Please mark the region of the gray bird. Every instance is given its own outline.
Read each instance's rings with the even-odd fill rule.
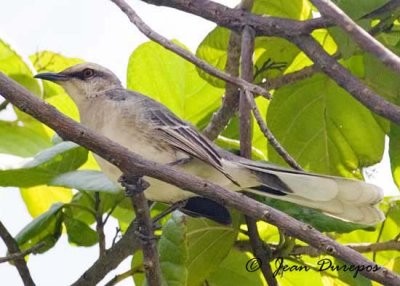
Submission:
[[[328,215],[347,221],[369,225],[375,224],[385,219],[382,211],[376,206],[383,197],[382,191],[376,186],[358,180],[301,172],[276,166],[268,163],[257,162],[227,154],[206,138],[190,124],[180,119],[164,106],[156,101],[142,94],[125,89],[119,80],[110,70],[93,63],[82,63],[69,68],[59,73],[42,73],[34,77],[54,82],[62,86],[78,107],[82,124],[124,146],[147,159],[164,164],[169,164],[182,171],[206,179],[232,191],[243,191],[294,203],[319,210]],[[170,204],[188,199],[195,203],[186,210],[208,217],[218,216],[219,205],[198,197],[194,194],[158,180],[145,177],[151,186],[144,192],[147,199]],[[102,170],[110,179],[117,181],[121,174],[119,169],[95,154],[96,159]],[[226,222],[226,218],[219,221]]]

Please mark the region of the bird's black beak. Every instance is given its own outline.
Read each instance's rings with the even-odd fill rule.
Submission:
[[[41,73],[34,76],[34,78],[36,78],[51,81],[56,83],[62,81],[68,80],[70,78],[66,75],[61,73]]]

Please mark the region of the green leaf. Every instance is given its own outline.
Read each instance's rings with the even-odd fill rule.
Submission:
[[[0,71],[4,73],[8,76],[13,79],[36,95],[40,95],[41,91],[37,80],[33,78],[32,71],[25,61],[5,42],[2,40],[0,40]]]
[[[338,275],[339,279],[349,284],[349,285],[360,286],[370,286],[372,285],[371,280],[368,279],[361,275],[359,272],[355,271],[350,271],[340,270],[339,272],[338,270]],[[333,264],[339,267],[350,267],[350,265],[340,260],[335,258],[333,261]],[[342,268],[345,269],[347,268]]]
[[[53,204],[58,203],[66,203],[70,201],[72,197],[72,190],[60,187],[48,186],[42,185],[32,187],[28,188],[21,188],[21,195],[26,206],[29,212],[32,217],[36,217],[40,215],[49,209]]]
[[[188,280],[188,271],[187,267],[188,253],[187,228],[187,219],[189,218],[182,215],[173,215],[171,219],[163,226],[163,234],[159,242],[160,262],[163,276],[167,285],[174,285],[178,286],[183,285],[196,285],[194,284],[187,284]]]
[[[34,158],[30,158],[12,157],[12,162],[3,161],[0,167],[0,186],[7,186],[28,187],[45,184],[49,183],[52,179],[60,174],[76,169],[84,163],[87,159],[87,150],[72,142],[62,142],[37,154]],[[10,159],[12,156],[6,156]]]
[[[165,49],[158,44],[150,41],[139,46],[131,55],[129,61],[127,75],[127,85],[129,89],[138,91],[160,102],[165,105],[181,118],[196,124],[208,113],[218,107],[223,93],[222,89],[215,88],[199,77],[195,69],[195,66],[177,55]]]
[[[121,191],[121,187],[114,182],[107,178],[103,173],[98,171],[84,170],[79,170],[61,174],[50,181],[49,184],[53,185],[60,186],[77,189],[82,191],[99,192],[117,193]]]
[[[316,75],[311,78],[284,87],[276,91],[268,109],[267,120],[269,127],[283,147],[306,169],[326,174],[339,175],[346,177],[356,177],[361,178],[360,168],[380,162],[383,154],[385,134],[379,124],[369,110],[363,106],[326,76],[322,75]],[[284,164],[282,160],[272,147],[268,146],[270,161]]]
[[[68,237],[68,241],[73,244],[80,246],[86,246],[86,247],[94,245],[98,242],[98,236],[97,232],[92,229],[85,223],[79,220],[66,216],[64,218],[64,223],[66,227]]]
[[[202,218],[193,218],[187,217],[187,237],[188,257],[187,261],[188,277],[188,285],[200,285],[217,267],[229,253],[237,236],[237,227],[224,226],[209,220]],[[236,212],[232,217],[233,225],[237,226],[240,219],[240,217]]]
[[[232,249],[229,254],[222,262],[217,268],[207,279],[207,285],[212,286],[219,286],[242,285],[250,285],[255,286],[260,285],[265,285],[263,280],[261,271],[250,272],[246,270],[246,265],[251,258],[253,258],[252,256],[234,249]]]
[[[33,220],[18,233],[15,238],[21,250],[27,249],[39,243],[43,242],[46,244],[37,252],[42,253],[48,250],[53,247],[61,235],[63,214],[62,213],[63,204],[57,203],[52,206],[49,210]]]
[[[311,6],[309,2],[305,0],[295,0],[289,1],[283,5],[281,0],[255,0],[252,9],[252,13],[259,14],[287,18],[299,20],[305,20],[310,18],[311,14]]]
[[[60,54],[49,51],[41,51],[34,54],[29,57],[36,70],[39,72],[58,72],[62,71],[67,68],[82,62],[84,61],[82,59],[74,58],[69,58],[64,56]],[[48,81],[42,81],[43,87],[43,94],[45,99],[49,98],[56,95],[65,95],[63,88],[56,84]]]
[[[389,154],[392,173],[392,174],[394,181],[398,188],[400,188],[400,127],[396,124],[391,124],[391,127],[389,137],[390,138],[389,145]]]
[[[19,156],[24,157],[28,157],[32,156],[42,150],[51,146],[51,143],[49,139],[36,129],[29,126],[20,126],[19,122],[0,121],[0,153],[5,153]]]
[[[213,66],[220,70],[225,70],[227,59],[227,51],[229,44],[230,31],[228,29],[220,27],[216,27],[205,37],[198,47],[196,51],[196,57],[197,57],[206,61]],[[225,88],[225,82],[205,72],[203,69],[197,68],[197,71],[202,78],[214,86],[220,88]]]
[[[135,273],[133,275],[134,285],[138,285],[138,286],[142,285],[146,285],[145,282],[145,276],[143,266],[143,251],[140,249],[134,253],[132,257],[131,264],[131,269],[135,269]]]
[[[389,0],[365,0],[361,1],[357,0],[334,0],[333,2],[340,8],[349,16],[354,19],[358,19],[367,14],[379,8],[385,4],[389,2]]]

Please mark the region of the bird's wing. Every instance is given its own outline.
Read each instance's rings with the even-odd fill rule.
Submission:
[[[222,158],[209,141],[192,126],[177,117],[166,108],[151,108],[149,110],[152,122],[157,130],[160,131],[161,138],[174,147],[187,154],[209,164],[218,170],[224,173],[223,167],[221,162]]]

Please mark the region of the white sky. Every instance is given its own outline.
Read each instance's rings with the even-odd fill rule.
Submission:
[[[66,56],[77,57],[106,66],[112,70],[125,82],[126,67],[129,56],[137,45],[147,40],[128,20],[124,14],[112,3],[106,0],[16,0],[10,1],[0,0],[0,38],[7,42],[21,55],[25,57],[44,49],[60,53]],[[71,247],[68,243],[64,234],[56,247],[42,255],[31,256],[28,265],[36,284],[41,286],[52,285],[69,285],[97,258],[97,247],[85,248]],[[129,2],[139,15],[155,30],[170,39],[174,38],[178,39],[194,51],[198,44],[214,26],[214,24],[193,16],[171,9],[153,6],[136,0]],[[31,220],[17,190],[13,188],[0,188],[0,219],[10,231],[14,235]],[[383,167],[375,168],[373,182],[384,187],[386,193],[397,194],[397,190],[391,181],[387,158]],[[0,285],[23,285],[15,268],[7,264],[0,264]],[[239,0],[220,0],[219,2],[233,7]],[[125,262],[116,273],[120,273],[129,269],[129,260]],[[5,245],[0,240],[0,257],[5,255]],[[117,285],[132,285],[132,281],[128,279]],[[108,226],[110,233],[114,233],[115,224]],[[110,280],[114,273],[104,280]]]

